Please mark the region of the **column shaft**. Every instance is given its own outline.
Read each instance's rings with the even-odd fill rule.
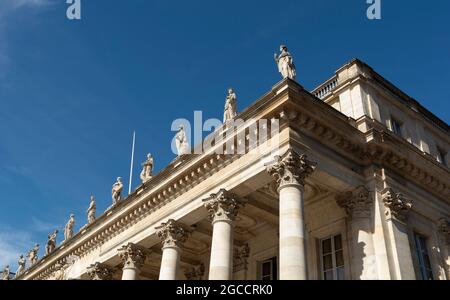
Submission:
[[[210,280],[228,280],[232,279],[233,257],[233,226],[231,221],[222,220],[214,222],[213,227],[213,231],[211,251],[211,255],[209,277]]]
[[[178,247],[164,247],[163,250],[161,265],[160,270],[159,280],[176,280],[178,277],[178,273],[180,261],[180,255],[179,251],[180,251]]]

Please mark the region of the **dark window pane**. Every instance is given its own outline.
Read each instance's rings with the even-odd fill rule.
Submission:
[[[332,255],[330,254],[323,256],[323,262],[324,270],[328,270],[333,268],[332,259]]]
[[[338,268],[337,269],[337,280],[343,280],[345,279],[344,268],[342,267]]]
[[[264,262],[262,265],[262,275],[265,276],[270,275],[271,273],[271,263],[269,262]]]
[[[324,280],[331,280],[335,279],[333,277],[333,272],[331,269],[330,271],[324,272]]]
[[[344,251],[340,250],[335,253],[336,267],[340,267],[344,265],[343,252]]]
[[[331,253],[332,249],[331,248],[331,239],[327,239],[322,241],[322,254],[326,254]]]
[[[341,235],[338,235],[334,237],[335,249],[335,250],[339,250],[343,248],[342,247]]]

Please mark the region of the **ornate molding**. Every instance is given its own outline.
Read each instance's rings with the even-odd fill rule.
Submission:
[[[438,229],[446,245],[450,245],[450,222],[446,218],[442,218],[438,220]]]
[[[113,275],[114,271],[113,268],[107,265],[102,263],[97,262],[89,266],[87,272],[88,276],[93,280],[112,280]]]
[[[185,276],[187,279],[188,280],[202,280],[202,278],[204,275],[205,271],[205,267],[203,263],[202,264],[195,266],[192,267],[185,271]]]
[[[234,194],[224,189],[220,189],[218,193],[214,194],[211,194],[210,198],[205,199],[203,200],[205,208],[206,208],[209,214],[209,218],[213,223],[217,221],[234,221],[237,215],[240,208],[244,206],[246,201],[238,197]]]
[[[163,245],[163,249],[170,247],[179,247],[185,242],[188,237],[190,232],[184,228],[186,227],[180,223],[179,223],[172,219],[169,219],[166,223],[162,223],[160,226],[156,227],[158,237],[162,240]]]
[[[373,199],[370,195],[370,193],[365,186],[361,186],[353,191],[343,193],[336,196],[336,201],[339,206],[343,208],[348,216],[352,218],[370,218],[372,210],[373,203]]]
[[[293,150],[293,148],[289,148],[283,155],[274,157],[276,162],[272,165],[267,167],[267,170],[270,175],[274,177],[278,186],[278,189],[286,185],[296,185],[305,186],[305,179],[316,169],[317,163],[312,162],[308,160],[305,154],[300,155]]]
[[[128,243],[128,244],[119,249],[119,256],[123,262],[124,264],[124,269],[129,268],[133,268],[140,269],[144,264],[146,258],[150,251],[150,250],[147,249],[143,247],[132,243]]]
[[[382,197],[384,204],[387,209],[385,213],[388,218],[393,217],[400,221],[405,221],[407,217],[408,213],[412,207],[412,200],[406,198],[403,194],[394,192],[391,188],[386,188],[382,193]]]
[[[234,248],[234,272],[240,271],[242,270],[246,270],[248,265],[248,260],[250,253],[250,249],[248,243],[241,246],[237,247]]]

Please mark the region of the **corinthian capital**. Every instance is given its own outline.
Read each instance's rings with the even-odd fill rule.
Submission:
[[[281,156],[276,156],[275,158],[276,162],[272,165],[267,167],[267,170],[270,175],[274,177],[279,188],[285,185],[294,184],[304,186],[305,184],[305,180],[316,168],[317,164],[308,160],[305,154],[300,155],[290,148]]]
[[[119,249],[119,256],[122,260],[124,264],[124,268],[135,268],[140,269],[144,264],[146,258],[149,253],[149,250],[144,247],[132,243],[128,243],[128,244]]]
[[[172,219],[165,223],[162,223],[160,226],[156,227],[158,238],[159,236],[163,243],[163,248],[170,247],[178,247],[185,242],[189,234],[189,233],[182,224],[179,223]]]
[[[203,200],[205,208],[208,210],[209,216],[213,223],[217,221],[223,220],[228,221],[234,221],[234,220],[238,213],[239,208],[245,205],[245,200],[241,199],[234,194],[222,188],[217,194],[211,194],[210,198],[205,199]]]
[[[406,198],[403,194],[394,192],[391,188],[387,188],[382,192],[382,196],[385,207],[387,207],[386,214],[387,217],[393,217],[400,221],[405,221],[408,213],[412,207],[412,200]]]
[[[113,269],[109,266],[108,265],[97,262],[96,263],[91,265],[87,270],[87,273],[89,277],[93,280],[112,280],[113,273]]]
[[[194,266],[185,271],[185,275],[187,280],[201,280],[205,272],[205,267],[203,263],[202,264]]]
[[[358,218],[369,217],[371,216],[372,204],[373,202],[369,192],[363,185],[352,192],[347,192],[336,196],[336,200],[337,204],[345,210],[347,215],[352,218]]]
[[[450,223],[447,219],[443,218],[440,218],[438,222],[438,229],[443,239],[443,241],[447,244],[445,245],[450,245]]]

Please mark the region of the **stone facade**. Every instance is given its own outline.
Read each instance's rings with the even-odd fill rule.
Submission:
[[[122,199],[45,257],[35,263],[17,278],[25,280],[43,280],[56,278],[110,280],[190,279],[450,279],[450,225],[450,138],[448,126],[359,60],[353,60],[338,70],[335,76],[310,93],[290,78],[283,79],[261,98],[236,117],[244,119],[280,119],[279,132],[271,135],[242,155],[216,154],[181,155],[159,174],[154,174],[126,198]],[[248,124],[244,123],[235,131],[250,134]],[[60,275],[61,265],[70,257],[71,261]],[[237,133],[232,138],[237,143],[246,143],[247,139],[240,140]],[[212,147],[219,148],[224,144],[216,144]]]

